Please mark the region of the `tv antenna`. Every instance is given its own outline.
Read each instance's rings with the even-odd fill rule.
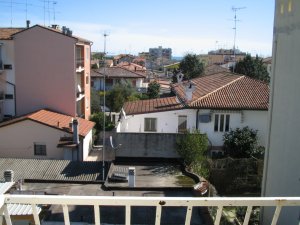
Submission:
[[[237,25],[236,27],[237,21],[240,21],[237,19],[237,15],[236,15],[238,10],[241,10],[247,8],[245,7],[232,7],[232,11],[234,12],[234,37],[233,50],[234,58],[234,62],[236,62],[236,41]],[[235,64],[233,67],[233,73],[234,71]]]

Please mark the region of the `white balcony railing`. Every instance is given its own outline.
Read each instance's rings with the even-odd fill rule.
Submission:
[[[128,225],[131,224],[131,207],[151,206],[156,208],[155,213],[155,225],[159,225],[161,221],[161,216],[163,207],[171,207],[175,206],[180,207],[186,207],[185,224],[190,224],[193,207],[205,206],[208,207],[217,207],[217,212],[214,221],[214,225],[219,225],[222,215],[223,207],[230,206],[247,206],[247,210],[245,215],[243,224],[248,225],[253,206],[271,206],[276,207],[271,225],[275,225],[280,214],[282,207],[291,206],[300,206],[300,197],[282,197],[278,198],[268,197],[263,198],[259,197],[242,198],[240,197],[221,197],[207,198],[185,197],[129,197],[95,196],[58,196],[36,195],[0,195],[0,215],[4,215],[7,225],[12,225],[12,222],[7,205],[12,203],[17,204],[28,204],[32,206],[33,216],[36,225],[41,225],[37,210],[37,205],[60,205],[62,209],[65,225],[70,225],[70,220],[68,206],[92,206],[94,210],[94,217],[95,225],[101,225],[99,207],[104,206],[121,206],[125,207],[125,219],[124,224]]]

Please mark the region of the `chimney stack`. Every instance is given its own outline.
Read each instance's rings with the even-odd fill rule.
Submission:
[[[192,99],[193,92],[195,88],[193,84],[190,82],[189,82],[187,86],[185,88],[185,96],[187,101],[191,101]]]
[[[26,20],[26,27],[29,28],[30,26],[30,20]]]
[[[14,178],[14,174],[13,170],[5,170],[4,173],[4,178],[5,182],[13,182]]]
[[[79,144],[79,124],[77,118],[74,118],[73,121],[73,143],[78,144]]]

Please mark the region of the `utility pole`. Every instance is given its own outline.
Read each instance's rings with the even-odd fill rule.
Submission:
[[[233,48],[234,60],[233,73],[235,69],[236,57],[236,37],[237,29],[236,22],[240,20],[237,20],[236,12],[239,10],[247,8],[245,7],[232,7],[232,9],[234,12],[234,29],[233,27],[234,31],[234,41]]]
[[[105,153],[105,131],[106,113],[106,109],[105,111],[106,105],[105,97],[106,91],[106,84],[105,86],[106,80],[106,65],[105,61],[106,51],[106,37],[109,35],[105,33],[104,34],[104,52],[103,56],[104,64],[104,68],[103,85],[104,92],[103,97],[103,108],[104,112],[103,121],[103,140],[102,157],[102,165],[103,169],[102,171],[103,175],[102,176],[104,182],[105,176],[105,163],[104,159]]]

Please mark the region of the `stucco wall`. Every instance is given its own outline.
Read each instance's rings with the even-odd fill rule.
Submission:
[[[190,130],[196,127],[196,110],[189,110],[185,109],[187,110],[178,110],[162,112],[145,114],[133,115],[126,116],[126,119],[122,118],[122,121],[120,125],[120,129],[119,132],[139,132],[144,133],[144,119],[147,118],[157,118],[157,132],[160,133],[177,133],[178,129],[178,116],[181,115],[186,115],[187,117],[187,126]]]
[[[238,127],[243,127],[248,126],[253,129],[258,131],[259,141],[260,145],[265,145],[266,132],[267,126],[267,119],[268,111],[235,111],[217,110],[213,111],[209,110],[199,110],[199,115],[204,114],[210,113],[211,117],[211,121],[207,123],[202,123],[198,119],[198,128],[201,133],[206,133],[211,142],[213,146],[221,146],[223,143],[223,136],[225,132],[214,132],[214,117],[215,113],[222,114],[230,114],[230,128],[234,129]],[[183,110],[170,111],[155,113],[132,115],[126,116],[126,119],[122,118],[121,123],[118,124],[117,132],[137,132],[144,133],[144,118],[157,118],[157,133],[178,133],[178,115],[187,115],[187,127],[191,130],[196,128],[196,118],[197,110],[187,109]]]
[[[58,148],[56,147],[61,136],[69,136],[67,133],[29,120],[26,120],[0,128],[0,153],[1,157],[31,158],[56,159],[64,159],[64,153],[62,148]],[[46,144],[46,148],[47,156],[34,156],[34,142],[40,142]]]
[[[114,138],[114,144],[117,145],[122,144],[120,148],[116,152],[116,157],[140,157],[173,158],[180,158],[176,152],[175,148],[176,138],[177,134],[171,134],[165,133],[161,134],[157,133],[117,133]]]
[[[5,115],[10,115],[14,116],[15,114],[15,108],[14,103],[15,99],[14,92],[14,87],[11,85],[6,83],[5,81],[7,81],[13,84],[15,84],[15,71],[14,46],[14,42],[11,40],[0,40],[0,43],[2,43],[1,49],[2,53],[0,53],[2,56],[2,60],[3,64],[8,64],[12,65],[12,69],[6,69],[0,74],[1,80],[1,84],[0,86],[2,87],[5,94],[12,94],[14,97],[14,99],[5,99],[3,102],[3,110],[2,114]]]
[[[300,1],[286,1],[276,0],[275,15],[275,24],[273,40],[272,76],[271,81],[270,110],[267,150],[265,156],[265,166],[262,196],[300,196],[300,172],[299,165],[300,153],[299,149],[300,143],[300,125],[299,114],[300,108],[299,99],[300,93],[299,58],[300,46],[299,42],[300,36]],[[285,224],[294,225],[299,224],[299,217],[300,207],[284,207],[280,214],[278,224]],[[270,224],[274,211],[269,209],[265,209],[263,224]]]
[[[35,27],[15,35],[14,39],[15,43],[15,60],[17,95],[17,115],[21,115],[43,108],[48,108],[68,115],[75,116],[76,112],[75,70],[75,46],[76,40],[67,36],[50,31],[40,27]]]
[[[240,128],[248,126],[250,128],[258,131],[258,137],[260,145],[265,146],[265,142],[267,126],[267,121],[268,111],[256,111],[248,110],[250,111],[245,110],[237,111],[215,110],[211,115],[211,122],[207,123],[201,123],[199,120],[199,128],[201,132],[207,134],[213,146],[223,146],[223,136],[225,132],[220,132],[214,131],[215,114],[226,114],[230,115],[230,126],[229,128],[233,129]],[[211,110],[199,110],[199,114],[205,113],[209,113]]]
[[[84,162],[87,158],[92,146],[92,129],[86,136],[83,140],[83,160]]]

